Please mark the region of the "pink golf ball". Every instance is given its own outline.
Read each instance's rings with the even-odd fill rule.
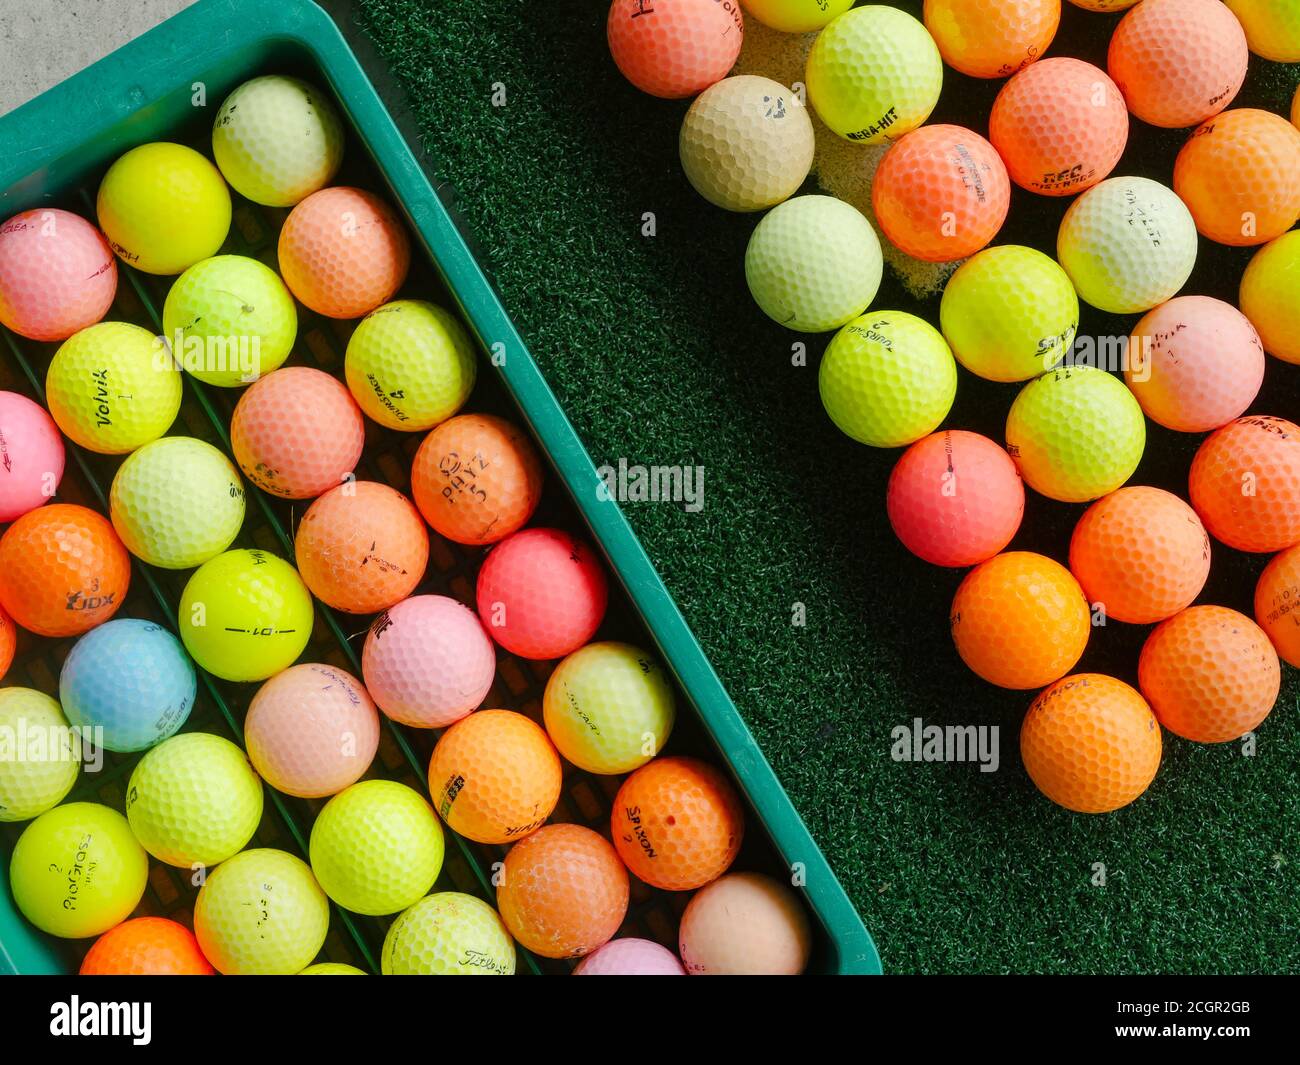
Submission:
[[[32,400],[12,392],[0,392],[0,524],[11,522],[46,503],[58,488],[65,467],[65,449],[57,427],[47,412]]]
[[[365,682],[378,707],[391,719],[414,727],[441,728],[452,724],[481,706],[495,678],[495,648],[475,614],[456,600],[441,596],[425,595],[408,598],[377,617],[364,644],[362,667]]]
[[[254,768],[276,791],[304,798],[319,798],[333,795],[361,779],[373,761],[379,741],[379,719],[374,704],[361,682],[347,672],[327,664],[303,664],[289,668],[267,681],[253,698],[245,718],[245,746]]]
[[[1226,302],[1206,296],[1183,296],[1168,301],[1147,313],[1137,324],[1130,341],[1125,379],[1148,418],[1174,431],[1198,433],[1218,429],[1246,412],[1262,387],[1266,359],[1261,339],[1252,324],[1241,312]]]
[[[483,563],[477,583],[477,610],[490,635],[506,650],[526,659],[541,660],[565,657],[591,641],[605,616],[609,586],[602,566],[589,545],[558,529],[530,528],[516,533],[497,544]]]
[[[116,260],[102,232],[80,216],[54,208],[38,208],[17,214],[0,225],[0,323],[22,336],[39,341],[61,341],[104,318],[114,299],[117,282]]]
[[[677,956],[661,945],[652,941],[636,938],[625,938],[611,941],[586,957],[574,970],[572,975],[615,976],[684,976],[686,972]]]

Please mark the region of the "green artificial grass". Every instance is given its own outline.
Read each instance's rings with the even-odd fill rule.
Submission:
[[[748,297],[741,260],[756,218],[712,209],[686,184],[677,159],[677,129],[688,104],[646,98],[621,79],[606,51],[603,1],[341,0],[332,6],[345,25],[355,18],[396,83],[389,90],[427,152],[427,163],[473,233],[511,313],[596,462],[704,465],[706,506],[695,515],[669,504],[626,504],[630,520],[894,972],[1259,972],[1300,970],[1300,902],[1295,891],[1300,793],[1300,682],[1292,669],[1252,758],[1233,743],[1208,748],[1166,734],[1163,766],[1147,795],[1112,816],[1081,817],[1054,806],[1035,791],[1018,760],[1017,727],[1033,694],[994,690],[963,668],[948,636],[947,609],[961,576],[915,560],[893,538],[883,507],[885,480],[898,452],[867,450],[837,433],[817,399],[816,366],[829,336],[799,337],[767,321]],[[998,724],[1003,731],[1001,771],[984,775],[973,765],[894,763],[889,730],[918,716],[935,724]],[[949,425],[999,438],[1016,386],[983,383],[963,371]],[[1024,526],[1012,545],[1063,559],[1079,508],[1030,494]],[[1199,439],[1150,426],[1146,457],[1132,481],[1184,492],[1187,467]],[[999,243],[1027,243],[1051,253],[1064,203],[1017,192]],[[1201,599],[1250,612],[1254,580],[1265,562],[1216,546],[1211,579]],[[1096,633],[1078,670],[1110,672],[1132,683],[1145,628],[1114,623]],[[1118,170],[1168,182],[1184,132],[1155,130],[1134,120],[1129,148]],[[1074,55],[1101,64],[1115,18],[1068,6],[1049,55]],[[987,111],[1001,82],[977,82],[950,71],[934,118],[987,131]],[[1250,251],[1202,243],[1199,265],[1184,291],[1232,300]],[[1298,71],[1252,58],[1248,85],[1234,104],[1287,112]],[[1252,410],[1297,418],[1300,369],[1270,358],[1264,390]],[[938,299],[918,304],[889,276],[874,306],[907,309],[937,323]],[[1080,334],[1120,334],[1133,324],[1084,308]],[[791,366],[792,342],[807,341],[808,365]],[[641,235],[644,213],[654,212],[657,236]],[[797,603],[807,606],[806,627],[790,624]],[[493,106],[494,85],[504,86],[505,106]],[[920,2],[895,4],[919,15]]]

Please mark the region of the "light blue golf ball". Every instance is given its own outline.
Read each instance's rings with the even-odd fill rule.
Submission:
[[[101,727],[103,747],[114,752],[132,752],[147,749],[176,733],[189,717],[196,697],[196,672],[180,641],[167,630],[151,622],[137,619],[119,619],[103,624],[80,638],[66,659],[60,677],[60,699],[69,724],[85,729]]]

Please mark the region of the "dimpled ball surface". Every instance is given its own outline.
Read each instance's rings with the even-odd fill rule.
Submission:
[[[1300,544],[1277,555],[1262,572],[1256,588],[1254,604],[1256,621],[1268,635],[1280,657],[1289,664],[1300,669]]]
[[[226,739],[207,733],[190,733],[174,736],[151,749],[136,766],[130,778],[125,809],[133,831],[147,851],[162,862],[182,868],[217,865],[242,849],[255,833],[263,810],[263,787],[242,749]]]
[[[215,970],[204,956],[193,933],[175,921],[158,917],[139,917],[124,922],[101,936],[86,955],[78,973],[83,976],[194,976],[215,975]]]
[[[1300,365],[1300,232],[1288,232],[1260,249],[1251,260],[1241,279],[1239,305],[1258,331],[1267,352],[1286,362]]]
[[[102,322],[77,332],[57,350],[46,371],[46,400],[54,420],[69,440],[100,454],[126,454],[162,436],[177,418],[182,398],[181,374],[166,350],[150,331],[128,323]]]
[[[390,927],[383,943],[380,966],[383,975],[447,976],[514,975],[516,963],[514,943],[496,911],[480,899],[460,892],[442,892],[425,897],[401,914]]]
[[[770,28],[787,33],[807,33],[822,29],[831,21],[852,7],[855,0],[743,0],[743,5],[747,14]]]
[[[117,278],[116,261],[103,234],[80,216],[54,208],[38,208],[14,215],[0,225],[0,324],[22,336],[39,341],[60,341],[101,320],[110,308],[116,292]]]
[[[1087,601],[1078,583],[1066,568],[1043,555],[1015,550],[1000,554],[974,568],[961,583],[953,600],[950,622],[954,642],[963,661],[981,678],[1000,687],[1019,690],[1037,689],[1064,676],[1082,655],[1089,639],[1091,622]]]
[[[331,318],[348,319],[364,316],[391,298],[403,284],[409,268],[410,250],[406,230],[395,212],[381,198],[360,189],[340,186],[316,191],[293,208],[280,231],[277,258],[284,281],[295,297],[312,310]]]
[[[36,817],[60,803],[76,782],[80,765],[72,746],[70,734],[59,732],[69,726],[58,703],[45,694],[23,687],[0,687],[0,729],[15,736],[22,728],[44,731],[49,740],[41,756],[0,760],[0,822],[16,822]]]
[[[1011,187],[1004,163],[991,144],[975,132],[958,126],[937,124],[924,126],[900,138],[880,161],[872,186],[872,202],[878,223],[890,241],[908,255],[930,262],[946,262],[968,257],[984,248],[996,235],[1008,214]]]
[[[563,771],[558,753],[543,729],[526,716],[504,710],[482,710],[456,723],[438,740],[429,765],[429,787],[437,813],[454,832],[481,843],[500,844],[512,842],[540,828],[550,816],[559,800]]]
[[[366,685],[379,708],[391,719],[414,727],[443,728],[461,719],[480,705],[490,689],[497,669],[495,648],[475,613],[454,599],[429,595],[407,598],[377,618],[370,630],[363,649],[362,668]]]
[[[1075,336],[1079,318],[1078,298],[1068,276],[1054,260],[1033,248],[1006,244],[981,251],[960,267],[947,282],[940,305],[940,327],[957,360],[972,373],[991,381],[1008,382],[1027,380],[1053,368],[1069,351]]]
[[[1181,737],[1205,744],[1232,741],[1254,730],[1271,713],[1280,691],[1281,673],[1277,654],[1264,631],[1245,615],[1221,606],[1205,605],[1188,608],[1157,627],[1146,640],[1139,661],[1139,684],[1163,726]]]
[[[0,679],[3,679],[12,663],[15,654],[17,637],[13,621],[0,605]]]
[[[811,168],[815,147],[812,123],[799,97],[780,84],[765,77],[742,75],[725,79],[710,87],[695,100],[682,123],[679,140],[679,153],[686,176],[697,192],[714,205],[733,211],[758,211],[782,202],[797,191]]]
[[[1145,421],[1136,399],[1117,377],[1092,367],[1080,366],[1055,371],[1027,384],[1013,403],[1006,424],[1007,447],[1027,484],[1043,495],[1065,502],[1087,502],[1115,490],[1131,477],[1142,457],[1146,441]]]
[[[213,156],[226,179],[237,192],[256,203],[276,207],[289,207],[328,184],[341,163],[344,149],[344,133],[337,111],[322,91],[299,79],[278,75],[253,78],[240,86],[223,101],[212,129]]]
[[[1237,246],[1254,246],[1273,240],[1291,228],[1300,214],[1300,130],[1280,116],[1258,109],[1243,108],[1226,111],[1198,127],[1176,157],[1173,188],[1190,209],[1200,234],[1216,242]]]
[[[296,975],[349,975],[367,975],[366,971],[345,963],[332,963],[326,962],[311,965],[301,971]]]
[[[318,816],[312,830],[309,846],[312,869],[325,893],[341,907],[356,913],[374,916],[396,913],[414,904],[430,890],[442,867],[444,852],[444,832],[428,803],[410,787],[388,780],[370,780],[354,784],[331,799]]]
[[[1122,314],[1143,312],[1173,297],[1184,286],[1196,262],[1197,234],[1195,223],[1185,204],[1168,187],[1143,177],[1118,177],[1101,182],[1074,201],[1061,222],[1057,243],[1058,258],[1082,300],[1106,312]]]
[[[289,668],[266,682],[250,702],[244,723],[244,742],[254,769],[277,791],[305,798],[318,798],[333,795],[354,783],[367,771],[376,753],[379,740],[379,722],[377,710],[361,682],[347,672],[326,664],[310,663]]]
[[[79,635],[110,619],[122,605],[130,586],[130,557],[108,520],[92,510],[72,504],[51,504],[25,514],[7,528],[0,540],[0,604],[16,623],[38,636],[63,637]]]
[[[688,975],[800,975],[806,968],[812,948],[812,933],[804,906],[789,887],[768,876],[750,872],[730,873],[702,889],[692,898],[682,916],[679,937],[680,956]]]
[[[1097,674],[1077,674],[1061,680],[1038,695],[1026,715],[1020,733],[1021,756],[1029,776],[1045,797],[1069,810],[1082,813],[1108,813],[1129,804],[1147,790],[1160,765],[1162,742],[1159,724],[1150,707],[1136,690],[1113,677]]]
[[[613,0],[607,17],[607,39],[612,57],[622,74],[641,91],[661,98],[674,99],[693,96],[725,77],[736,61],[743,43],[743,16],[737,0],[676,0],[671,4],[648,5],[642,0]]]
[[[1258,55],[1276,62],[1293,63],[1300,62],[1300,7],[1292,0],[1224,0],[1228,7],[1242,23],[1251,50]]]
[[[1284,550],[1300,541],[1300,426],[1279,417],[1249,415],[1228,424],[1206,439],[1193,459],[1189,479],[1191,502],[1210,534],[1230,547],[1249,552],[1272,552]]]
[[[1046,196],[1070,196],[1096,185],[1116,167],[1128,140],[1129,118],[1123,97],[1106,73],[1093,65],[1074,58],[1054,57],[1033,64],[1011,78],[996,97],[990,116],[989,137],[1006,163],[1011,179],[1023,189]]]
[[[424,577],[429,551],[427,530],[416,508],[406,497],[387,485],[368,481],[356,481],[337,486],[319,497],[302,517],[295,540],[296,562],[302,578],[315,595],[328,605],[348,613],[369,614],[387,609],[409,596]]]
[[[745,255],[745,275],[751,294],[764,313],[783,326],[799,332],[824,332],[837,329],[862,314],[878,292],[883,272],[883,260],[877,235],[865,217],[850,204],[827,196],[797,196],[777,206],[761,220],[751,236]]]
[[[810,102],[826,126],[839,136],[856,143],[869,144],[897,138],[923,124],[938,102],[943,80],[943,65],[939,50],[923,24],[902,10],[882,5],[868,5],[838,16],[819,34],[808,56],[805,76]]]
[[[1124,378],[1148,417],[1167,428],[1184,432],[1205,432],[1219,428],[1242,414],[1255,401],[1264,380],[1266,358],[1260,338],[1248,318],[1229,304],[1207,296],[1186,296],[1173,299],[1153,309],[1134,327]]]
[[[1015,464],[1006,451],[990,439],[971,432],[954,430],[934,434],[914,444],[900,459],[889,479],[886,507],[893,530],[906,548],[927,562],[945,567],[965,567],[981,563],[1005,548],[1019,529],[1025,506],[1024,486]]]
[[[56,424],[42,407],[25,396],[12,392],[0,391],[0,524],[8,523],[28,512],[46,504],[60,485],[66,462],[66,452]]]
[[[686,972],[677,956],[669,949],[655,942],[638,938],[630,937],[613,940],[585,957],[574,970],[572,975],[609,976],[685,976]]]
[[[585,956],[612,939],[626,916],[629,896],[628,873],[613,847],[599,834],[578,825],[560,824],[545,827],[516,844],[506,856],[497,887],[498,909],[509,932],[523,947],[547,958],[568,958]]]
[[[173,735],[188,720],[198,690],[195,671],[179,640],[169,631],[147,620],[116,618],[80,637],[63,663],[59,683],[60,699],[70,722],[83,729],[103,728],[102,745],[113,752],[131,752],[145,749]]]
[[[476,379],[477,366],[474,344],[458,320],[443,308],[420,300],[399,300],[378,308],[360,323],[348,343],[344,368],[349,389],[365,414],[387,428],[411,432],[427,430],[455,414],[468,398]]]
[[[226,975],[291,975],[299,972],[314,960],[324,943],[329,927],[329,902],[306,863],[282,850],[250,849],[234,856],[210,874],[195,900],[194,929],[201,949],[218,971]]]
[[[602,642],[587,645],[562,661],[548,680],[542,705],[547,732],[565,758],[589,772],[610,775],[632,772],[653,758],[666,744],[675,722],[675,699],[671,685],[659,664],[647,653],[626,643]]]
[[[731,866],[739,851],[745,828],[743,806],[727,775],[707,763],[688,757],[667,757],[651,761],[626,779],[616,795],[611,814],[611,837],[621,858],[635,876],[652,886],[671,891],[692,891],[718,878]]]
[[[1009,76],[1038,59],[1054,39],[1061,15],[1061,0],[924,0],[924,21],[947,64],[971,77],[1000,78]]]

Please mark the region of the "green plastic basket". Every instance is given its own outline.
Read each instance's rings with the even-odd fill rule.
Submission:
[[[529,427],[550,464],[545,497],[534,523],[565,526],[595,539],[619,584],[600,636],[655,646],[680,687],[681,713],[668,753],[694,753],[729,766],[748,801],[747,840],[734,868],[765,871],[798,885],[814,918],[816,943],[811,970],[820,973],[878,973],[882,969],[875,945],[784,792],[617,506],[597,493],[597,472],[471,251],[332,20],[310,1],[204,0],[0,120],[0,218],[35,206],[57,205],[93,218],[94,192],[107,165],[130,147],[153,140],[183,141],[207,153],[212,117],[226,95],[243,80],[265,73],[292,73],[331,90],[350,125],[347,158],[337,181],[381,192],[401,209],[420,249],[401,296],[427,298],[458,309],[491,359],[466,409],[499,413]],[[6,825],[0,834],[6,859],[0,869],[0,972],[53,973],[74,970],[89,943],[55,941],[37,932],[18,915],[6,882],[8,852],[23,825]],[[426,795],[425,769],[436,734],[388,724],[371,774],[404,781]],[[207,388],[187,377],[185,405],[171,433],[199,437],[229,451],[228,426],[237,393]],[[336,908],[322,957],[375,971],[387,920],[358,917]],[[368,423],[366,452],[357,475],[409,491],[409,469],[421,435],[388,432]],[[245,707],[257,687],[224,683],[203,675],[198,704],[186,728],[217,732],[239,740]],[[492,900],[491,871],[505,849],[480,846],[449,834],[448,858],[435,890],[463,890]],[[620,778],[594,777],[568,767],[557,818],[608,831],[608,812]],[[255,843],[303,854],[318,802],[290,799],[267,788],[268,804]],[[421,589],[472,602],[474,577],[483,553],[433,536],[428,577]],[[258,546],[292,559],[293,506],[250,489],[248,519],[236,546]],[[316,629],[303,661],[330,661],[359,675],[358,651],[367,623],[318,607]],[[290,365],[314,365],[338,375],[352,323],[318,318],[300,307],[300,333]],[[136,563],[131,594],[118,616],[151,617],[171,626],[186,574],[157,571]],[[536,717],[550,664],[528,662],[500,653],[497,682],[485,705],[506,706]],[[54,349],[0,330],[0,387],[40,397],[45,367]],[[236,197],[235,219],[224,251],[252,256],[275,266],[275,237],[286,212],[262,208]],[[672,942],[687,895],[654,891],[635,881],[625,933]],[[124,270],[111,317],[159,330],[162,300],[171,281]],[[72,642],[24,638],[7,682],[57,692],[58,670]],[[70,448],[70,464],[59,497],[100,509],[118,461]],[[154,863],[141,912],[188,916],[196,890],[185,872]],[[120,808],[135,756],[111,756],[102,774],[83,774],[72,795]],[[566,971],[569,966],[521,954],[521,971]]]

